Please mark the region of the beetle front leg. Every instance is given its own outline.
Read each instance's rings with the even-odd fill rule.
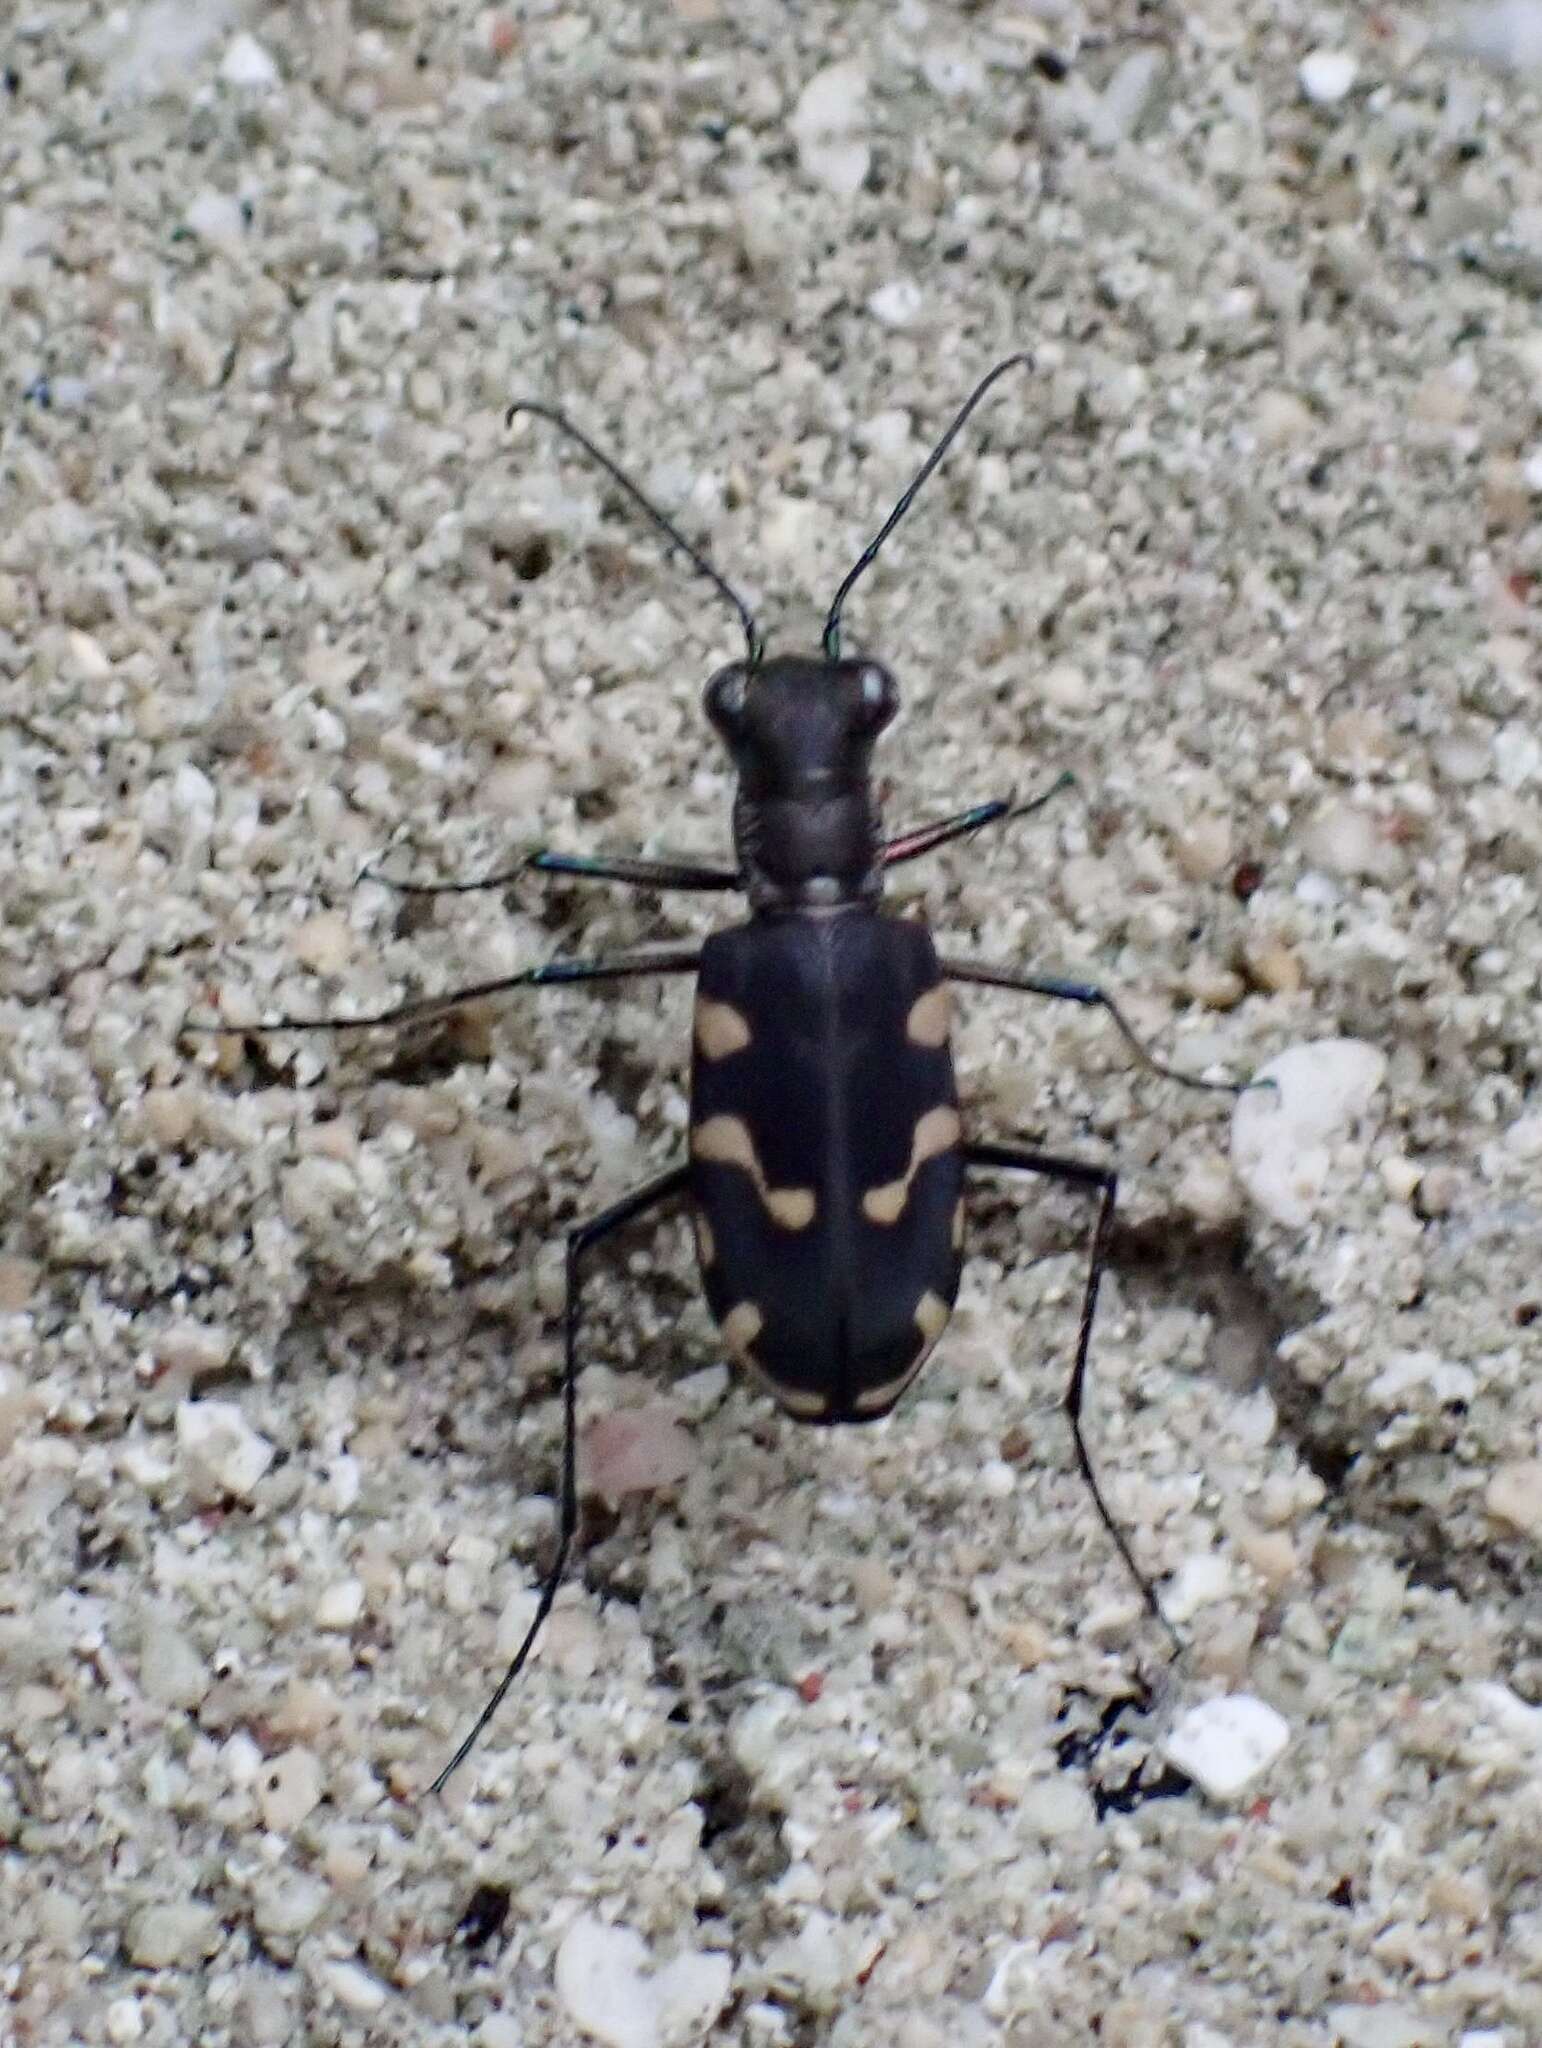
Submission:
[[[1038,811],[1062,790],[1074,786],[1075,777],[1064,771],[1048,789],[1035,798],[1019,805],[1012,797],[982,802],[950,817],[886,840],[881,850],[880,863],[885,869],[918,858],[960,838],[967,837],[993,824],[1014,821]]]
[[[1153,1586],[1137,1564],[1130,1545],[1105,1502],[1083,1434],[1081,1419],[1097,1303],[1117,1197],[1117,1174],[1111,1169],[1017,1145],[973,1142],[964,1145],[965,1164],[971,1168],[1034,1173],[1096,1196],[1099,1204],[1091,1245],[1074,1361],[1062,1402],[1070,1425],[1077,1463],[1100,1518],[1148,1608],[1170,1638],[1176,1655],[1182,1652],[1182,1642],[1164,1614]]]
[[[975,962],[944,958],[940,963],[945,979],[1032,993],[1103,1010],[1145,1068],[1161,1077],[1195,1089],[1236,1095],[1257,1084],[1210,1080],[1168,1066],[1150,1051],[1111,996],[1100,986],[1052,976],[1027,974],[1018,970]]]
[[[564,1431],[560,1489],[558,1542],[554,1559],[542,1583],[536,1613],[507,1670],[462,1743],[428,1789],[438,1794],[471,1752],[523,1670],[555,1601],[578,1529],[577,1434],[578,1333],[581,1308],[581,1263],[585,1254],[624,1225],[683,1191],[689,1179],[690,1167],[683,1162],[623,1197],[589,1221],[570,1229],[567,1239],[563,1393]]]

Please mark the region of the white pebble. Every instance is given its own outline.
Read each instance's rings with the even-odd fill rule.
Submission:
[[[1233,1588],[1233,1573],[1229,1561],[1218,1552],[1204,1552],[1185,1559],[1163,1591],[1162,1606],[1169,1619],[1180,1624],[1187,1621],[1203,1607],[1225,1598]]]
[[[857,132],[864,123],[867,82],[866,66],[854,60],[832,65],[809,80],[788,123],[797,146],[800,166],[811,181],[838,197],[851,197],[862,188],[870,165],[869,144]]]
[[[221,63],[220,74],[226,83],[243,89],[266,90],[278,85],[281,73],[274,59],[262,44],[249,34],[241,33],[233,38]]]
[[[892,329],[907,329],[918,319],[925,302],[923,290],[913,279],[894,279],[875,290],[867,300],[868,309],[881,324]]]
[[[632,1929],[609,1925],[586,1913],[573,1922],[563,1940],[556,1959],[556,1989],[570,2017],[587,2035],[613,2048],[660,2048],[665,2040],[700,2034],[717,2016],[727,1999],[732,1974],[728,1956],[685,1951],[656,1972],[649,1970],[649,1953],[643,1940]]]
[[[239,200],[232,195],[204,187],[190,202],[183,216],[185,225],[200,241],[228,255],[241,249],[247,234],[247,223]]]
[[[145,1906],[132,1918],[127,1932],[126,1949],[130,1961],[140,1967],[163,1968],[193,1963],[212,1952],[217,1943],[217,1917],[213,1910],[187,1901]]]
[[[176,1439],[189,1480],[199,1491],[248,1497],[272,1462],[275,1447],[249,1425],[237,1403],[221,1401],[184,1401],[176,1410]]]
[[[365,1588],[358,1579],[349,1579],[335,1583],[323,1590],[316,1603],[314,1618],[318,1628],[330,1631],[347,1631],[359,1620],[365,1606]]]
[[[139,2000],[131,1996],[117,1999],[111,2002],[106,2009],[105,2022],[108,2038],[115,2044],[130,2044],[144,2038],[144,2016]]]
[[[1334,104],[1343,100],[1353,88],[1358,72],[1358,63],[1352,54],[1346,52],[1316,49],[1303,58],[1298,68],[1298,76],[1305,98],[1317,104]]]
[[[1307,860],[1330,875],[1343,878],[1362,878],[1384,882],[1396,879],[1406,864],[1400,847],[1381,830],[1377,816],[1371,809],[1350,799],[1333,798],[1321,806],[1308,821],[1301,836],[1301,850]]]
[[[1244,1788],[1282,1754],[1289,1741],[1289,1725],[1277,1711],[1252,1695],[1238,1694],[1211,1699],[1185,1714],[1162,1746],[1168,1758],[1213,1798],[1228,1799]]]
[[[472,2037],[472,2048],[523,2048],[525,2037],[519,2022],[509,2013],[492,2013],[481,2022]]]
[[[1492,1474],[1485,1493],[1485,1511],[1492,1518],[1537,1539],[1542,1539],[1542,1458],[1515,1461],[1497,1467]]]
[[[344,1961],[326,1964],[324,1972],[325,1981],[340,2004],[353,2013],[372,2014],[381,2010],[388,1998],[388,1988],[372,1973],[354,1962]]]
[[[259,1794],[264,1826],[273,1833],[287,1834],[300,1825],[320,1802],[323,1789],[323,1775],[320,1760],[310,1751],[296,1746],[272,1759],[262,1771]]]
[[[1343,2048],[1444,2048],[1450,2037],[1443,2020],[1419,2014],[1407,2005],[1389,2000],[1372,2005],[1353,2003],[1333,2005],[1325,2014],[1335,2041]]]
[[[146,1697],[161,1705],[186,1709],[195,1706],[208,1694],[214,1678],[204,1660],[183,1635],[166,1625],[154,1621],[145,1628],[140,1647],[140,1686]]]
[[[1339,1038],[1292,1046],[1265,1065],[1256,1078],[1274,1087],[1254,1086],[1240,1096],[1233,1111],[1231,1141],[1233,1167],[1253,1201],[1276,1221],[1298,1228],[1310,1221],[1327,1183],[1336,1146],[1368,1109],[1387,1072],[1386,1054],[1362,1041]]]

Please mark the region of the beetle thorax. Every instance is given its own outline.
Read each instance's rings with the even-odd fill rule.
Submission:
[[[740,777],[733,818],[735,843],[747,893],[756,908],[830,906],[872,899],[880,888],[878,809],[871,785],[870,756],[875,739],[897,710],[897,693],[889,673],[871,661],[785,656],[722,670],[707,687],[706,710],[728,747]]]

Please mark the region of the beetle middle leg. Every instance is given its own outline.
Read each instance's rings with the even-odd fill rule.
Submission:
[[[570,1229],[567,1237],[563,1393],[564,1429],[559,1505],[559,1528],[556,1554],[541,1586],[536,1613],[507,1670],[462,1743],[429,1788],[438,1794],[470,1753],[526,1665],[562,1582],[578,1527],[577,1430],[578,1336],[581,1312],[582,1261],[587,1253],[624,1225],[684,1191],[689,1178],[690,1166],[683,1161],[615,1202],[591,1219]]]
[[[255,1024],[185,1022],[181,1028],[185,1033],[257,1036],[288,1031],[345,1031],[384,1028],[430,1019],[448,1013],[459,1005],[533,987],[554,986],[672,973],[695,973],[700,962],[699,946],[649,948],[630,954],[590,959],[554,959],[528,970],[435,995],[411,998],[386,1009],[352,1017],[278,1017]]]
[[[571,854],[543,846],[530,849],[509,869],[468,881],[425,881],[387,876],[374,866],[364,868],[360,879],[372,880],[400,894],[426,896],[484,891],[511,886],[527,873],[563,875],[580,880],[605,880],[661,891],[726,892],[743,886],[735,869],[628,854]]]
[[[1112,997],[1099,985],[1053,976],[1029,974],[1016,969],[944,957],[940,963],[943,975],[948,980],[1003,988],[1102,1009],[1141,1063],[1152,1073],[1195,1089],[1237,1095],[1263,1083],[1242,1083],[1206,1079],[1169,1066],[1151,1052]]]
[[[1024,1146],[971,1141],[964,1146],[965,1163],[969,1168],[1034,1173],[1096,1196],[1099,1203],[1080,1315],[1075,1357],[1063,1399],[1079,1468],[1104,1527],[1140,1591],[1144,1603],[1169,1637],[1176,1655],[1182,1652],[1182,1642],[1164,1614],[1154,1588],[1135,1560],[1130,1544],[1105,1502],[1083,1433],[1081,1419],[1097,1303],[1117,1197],[1117,1175],[1112,1169],[1083,1161],[1045,1153]]]

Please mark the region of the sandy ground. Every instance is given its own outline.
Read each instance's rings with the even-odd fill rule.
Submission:
[[[1463,19],[1410,6],[659,3],[594,9],[331,0],[290,8],[15,0],[0,28],[0,811],[1,2038],[19,2044],[688,2043],[1149,2048],[1519,2048],[1542,2041],[1542,1372],[1538,647],[1542,519],[1542,21],[1520,0]],[[896,827],[1071,770],[1079,785],[1037,818],[908,871],[893,893],[962,951],[1100,978],[1179,1065],[1249,1075],[1292,1048],[1356,1040],[1364,1088],[1336,1110],[1310,1051],[1284,1191],[1231,1170],[1228,1102],[1153,1079],[1096,1017],[985,991],[963,1001],[958,1043],[973,1128],[1119,1164],[1125,1201],[1098,1336],[1089,1426],[1111,1497],[1188,1644],[1171,1668],[1079,1485],[1060,1413],[1088,1220],[1069,1199],[982,1188],[960,1314],[915,1395],[872,1431],[803,1431],[726,1377],[677,1220],[635,1233],[594,1290],[583,1413],[679,1418],[687,1475],[588,1510],[584,1555],[528,1679],[442,1802],[424,1793],[524,1626],[553,1529],[562,1230],[680,1152],[689,989],[547,994],[410,1036],[182,1039],[183,1020],[361,1009],[574,952],[705,930],[712,907],[538,882],[425,904],[356,878],[387,849],[401,873],[475,877],[532,843],[724,851],[730,782],[698,711],[701,682],[736,646],[733,618],[546,429],[501,418],[521,394],[567,405],[752,596],[775,646],[809,646],[832,588],[976,376],[1016,347],[1032,349],[851,602],[850,635],[892,663],[908,699],[881,766]],[[1202,1702],[1235,1694],[1283,1717],[1284,1749],[1230,1792],[1178,1778],[1162,1746]],[[1153,1691],[1090,1758],[1084,1737],[1142,1676]]]

